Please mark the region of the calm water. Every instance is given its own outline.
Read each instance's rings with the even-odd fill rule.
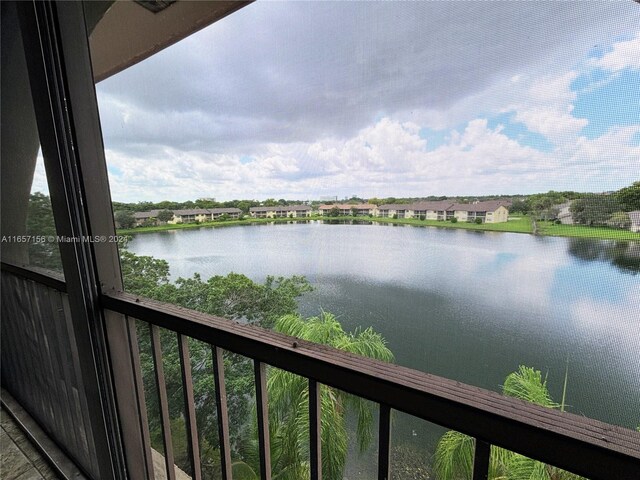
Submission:
[[[531,235],[379,225],[331,225],[314,222],[306,224],[285,224],[185,230],[137,235],[129,244],[130,251],[168,260],[173,279],[199,272],[204,277],[232,272],[242,273],[259,282],[267,275],[305,275],[316,289],[301,301],[301,313],[314,316],[322,309],[337,314],[346,329],[371,326],[386,338],[399,364],[497,391],[507,375],[523,363],[548,373],[548,383],[553,397],[559,402],[567,363],[569,376],[567,395],[569,411],[631,428],[640,424],[640,243],[537,237]],[[429,437],[426,426],[401,417],[393,429],[397,440]]]

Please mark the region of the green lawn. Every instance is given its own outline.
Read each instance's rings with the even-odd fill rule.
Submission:
[[[537,222],[538,233],[542,235],[553,236],[591,238],[600,239],[623,240],[633,240],[640,241],[640,233],[633,233],[627,230],[616,229],[607,227],[593,227],[578,225],[557,225],[550,222]]]
[[[513,233],[532,233],[532,229],[531,220],[527,217],[523,217],[511,220],[505,223],[487,224],[488,223],[479,224],[463,222],[459,222],[453,223],[449,221],[426,220],[412,219],[393,219],[389,218],[373,217],[374,218],[364,218],[378,223],[384,223],[403,224],[419,226],[432,226],[442,228],[451,228],[475,230],[486,231],[515,232]]]
[[[292,221],[306,221],[312,219],[317,219],[322,217],[312,217],[310,218],[247,218],[240,220],[215,221],[199,223],[168,224],[157,226],[139,227],[128,229],[118,229],[116,233],[123,235],[128,235],[140,233],[148,233],[162,231],[182,229],[187,229],[205,227],[221,227],[267,223],[284,223]]]
[[[360,220],[381,223],[461,229],[484,231],[511,232],[516,233],[533,233],[531,218],[526,216],[518,217],[512,217],[507,223],[485,224],[479,224],[463,222],[452,223],[448,221],[409,219],[397,219],[377,217],[356,217],[334,217],[330,220],[343,221]],[[538,221],[537,226],[537,234],[548,236],[573,237],[620,240],[633,240],[640,241],[640,233],[633,233],[629,231],[603,227],[593,227],[573,225],[556,225],[550,222]],[[314,220],[327,220],[327,217],[314,216],[306,218],[279,218],[275,219],[267,218],[262,219],[248,218],[241,220],[231,220],[214,222],[167,225],[118,230],[118,234],[127,235],[181,229],[208,227],[221,227],[267,223],[281,223]]]

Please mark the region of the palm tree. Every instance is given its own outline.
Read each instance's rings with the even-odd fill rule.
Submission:
[[[490,455],[489,480],[579,480],[584,478],[560,469],[501,448],[492,446]],[[448,431],[440,440],[436,449],[434,464],[434,470],[439,480],[465,480],[471,478],[475,445],[475,439],[455,431]],[[552,399],[547,388],[546,376],[543,380],[541,372],[530,367],[520,365],[519,370],[508,375],[503,386],[503,395],[522,399],[549,408],[559,408],[564,411],[564,397],[561,404],[555,403]],[[567,376],[565,374],[565,392]]]
[[[282,370],[271,368],[268,373],[269,415],[273,479],[294,480],[309,478],[309,395],[307,379]],[[322,386],[320,395],[321,403],[321,430],[323,479],[338,480],[342,478],[347,455],[348,435],[346,424],[346,412],[354,412],[357,419],[356,437],[361,451],[369,447],[373,437],[373,416],[372,403],[327,386]],[[305,320],[296,314],[280,317],[273,330],[305,340],[327,345],[356,354],[389,362],[393,361],[393,354],[387,347],[384,338],[370,328],[349,333],[345,332],[335,316],[323,311],[320,316]]]

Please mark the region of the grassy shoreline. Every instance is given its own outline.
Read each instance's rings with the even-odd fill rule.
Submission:
[[[452,223],[447,221],[408,219],[398,219],[378,217],[355,217],[345,216],[328,219],[338,221],[347,221],[356,220],[386,224],[409,225],[423,227],[431,227],[455,229],[533,234],[533,225],[530,217],[525,216],[510,219],[509,222],[492,224],[479,224],[463,222]],[[537,222],[537,234],[543,236],[572,237],[617,240],[625,240],[640,241],[640,233],[633,233],[629,231],[603,227],[592,227],[576,225],[556,225],[550,222]],[[127,235],[193,228],[216,228],[243,225],[249,225],[275,223],[302,222],[313,220],[329,220],[325,217],[314,216],[305,218],[247,218],[240,220],[214,221],[213,222],[166,225],[117,230],[118,235]]]

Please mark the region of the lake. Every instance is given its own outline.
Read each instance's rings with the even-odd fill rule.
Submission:
[[[306,223],[274,224],[169,231],[136,235],[129,244],[129,251],[168,260],[173,279],[199,272],[204,278],[236,271],[260,282],[268,275],[305,275],[315,289],[301,300],[301,313],[307,316],[317,315],[321,309],[336,314],[346,330],[371,326],[385,337],[399,364],[499,392],[506,375],[524,364],[547,373],[550,392],[557,402],[561,399],[565,371],[568,367],[567,405],[569,411],[618,425],[635,428],[640,422],[640,243],[546,237],[518,234],[375,224],[330,224],[314,221]],[[423,441],[428,452],[442,431],[401,415],[394,425],[394,441],[419,443]]]

